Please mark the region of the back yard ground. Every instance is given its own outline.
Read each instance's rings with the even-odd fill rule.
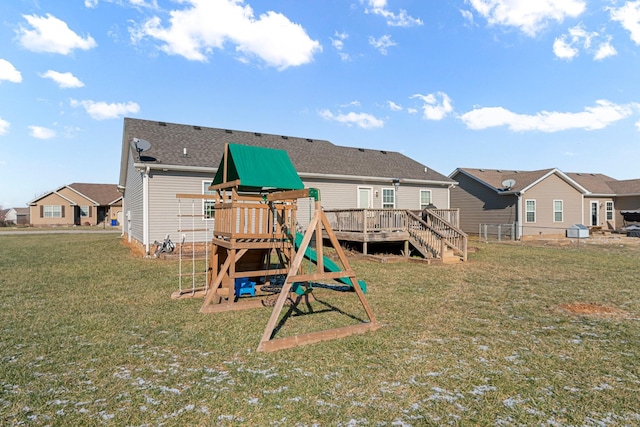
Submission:
[[[621,242],[575,246],[506,245],[473,243],[478,249],[467,263],[443,266],[354,260],[351,265],[368,286],[367,299],[383,327],[375,332],[273,353],[256,353],[255,349],[271,312],[268,308],[211,315],[199,314],[200,300],[171,301],[170,294],[177,289],[177,261],[136,258],[115,235],[0,235],[0,425],[106,425],[323,426],[524,425],[601,426],[640,425],[640,246]],[[335,323],[336,313],[357,311],[348,295],[326,295],[318,288],[317,314],[291,317],[289,332],[303,331],[318,324]]]

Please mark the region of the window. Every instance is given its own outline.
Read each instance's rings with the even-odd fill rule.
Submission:
[[[563,222],[563,201],[561,200],[556,200],[553,202],[554,216],[554,222]]]
[[[395,208],[395,190],[392,188],[383,188],[382,191],[382,208]]]
[[[526,200],[525,204],[526,206],[525,210],[526,214],[526,217],[525,222],[530,223],[534,223],[536,220],[536,201],[534,200]]]
[[[614,210],[614,205],[612,201],[607,201],[606,204],[606,219],[607,221],[611,221],[613,220]]]
[[[44,217],[47,218],[61,218],[62,216],[62,206],[58,205],[45,205],[43,211]]]
[[[215,213],[214,206],[215,204],[213,200],[203,199],[202,203],[203,215],[203,219],[213,219]],[[208,190],[208,188],[211,184],[211,181],[202,181],[202,195],[212,195],[217,192]]]
[[[423,209],[432,203],[431,200],[431,190],[420,190],[420,207],[421,211]]]
[[[90,207],[88,206],[81,206],[80,209],[80,215],[83,217],[89,217],[90,215]]]

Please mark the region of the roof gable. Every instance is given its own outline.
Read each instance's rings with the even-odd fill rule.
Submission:
[[[81,183],[73,183],[66,186],[68,187],[86,198],[92,201],[99,206],[106,206],[113,203],[117,199],[121,198],[121,194],[119,193],[115,184],[103,184]]]
[[[454,178],[457,173],[463,173],[499,193],[506,194],[520,193],[528,190],[551,175],[556,174],[579,191],[584,193],[588,191],[584,187],[556,168],[531,171],[509,170],[485,169],[463,168],[459,168],[450,175]],[[512,185],[508,188],[504,185],[511,180]]]

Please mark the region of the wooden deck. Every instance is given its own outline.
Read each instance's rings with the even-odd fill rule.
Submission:
[[[361,243],[363,247],[363,253],[368,255],[368,243],[404,243],[404,256],[409,256],[411,245],[426,258],[444,259],[448,251],[453,252],[463,260],[467,260],[467,235],[459,229],[459,209],[437,209],[429,210],[426,221],[422,221],[422,211],[416,211],[396,209],[347,209],[345,210],[329,210],[325,211],[336,236],[340,241]]]

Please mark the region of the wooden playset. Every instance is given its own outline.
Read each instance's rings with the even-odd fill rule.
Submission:
[[[375,330],[380,327],[365,297],[366,283],[357,279],[321,207],[319,190],[305,188],[285,151],[227,143],[218,171],[209,189],[215,194],[207,195],[177,194],[178,199],[202,198],[213,204],[214,222],[211,241],[207,250],[206,285],[200,288],[175,292],[172,298],[205,297],[200,312],[209,313],[273,306],[273,310],[258,347],[258,351],[273,351]],[[334,289],[350,287],[350,294],[357,296],[368,319],[354,325],[280,338],[274,336],[288,316],[281,316],[284,307],[289,304],[289,310],[295,309],[300,302],[313,300],[313,284],[325,281],[343,285]],[[297,232],[297,201],[302,198],[313,200],[313,215],[304,234]],[[329,242],[338,258],[338,263],[324,255],[324,242]]]

